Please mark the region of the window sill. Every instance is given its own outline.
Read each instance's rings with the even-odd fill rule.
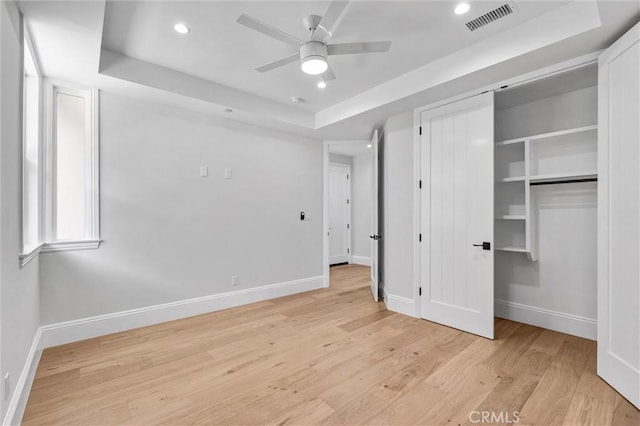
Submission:
[[[24,253],[19,256],[20,263],[20,267],[24,267],[26,265],[33,259],[38,256],[38,255],[42,250],[44,244],[40,243],[40,244],[34,246],[29,249],[29,248],[26,249]]]
[[[79,250],[96,249],[100,247],[102,240],[80,240],[76,241],[63,241],[44,243],[40,251],[44,253],[51,252],[64,251]]]

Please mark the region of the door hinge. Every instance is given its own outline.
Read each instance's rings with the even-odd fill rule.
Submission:
[[[350,202],[349,198],[348,200],[347,198],[347,204],[351,203]]]
[[[347,253],[349,254],[350,253],[350,249],[348,247],[347,249]]]
[[[419,129],[419,135],[422,135],[422,126],[420,126]]]
[[[422,186],[422,180],[419,180],[419,187],[421,190]]]
[[[422,289],[423,288],[419,287],[419,296],[423,295],[422,294]]]
[[[419,242],[423,241],[422,240],[422,235],[420,232],[419,237]]]
[[[350,229],[350,224],[347,224],[347,229]]]
[[[348,181],[349,179],[349,174],[346,175],[347,179]]]

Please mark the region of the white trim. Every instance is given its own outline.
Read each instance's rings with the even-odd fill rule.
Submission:
[[[593,340],[596,340],[597,332],[597,319],[584,317],[547,309],[498,299],[495,299],[495,316],[540,327]]]
[[[2,425],[18,425],[21,423],[33,381],[42,352],[41,347],[41,339],[42,335],[41,328],[38,328],[33,339],[32,344],[27,355],[24,366],[21,373],[11,398],[9,402],[5,416]]]
[[[323,276],[316,276],[307,278],[224,293],[211,295],[146,307],[42,326],[42,343],[41,347],[45,348],[151,325],[189,317],[289,295],[323,288]]]
[[[367,266],[371,266],[371,257],[361,256],[352,255],[351,258],[350,263],[360,265]]]
[[[20,262],[20,266],[23,267],[27,264],[33,259],[37,257],[42,250],[43,246],[42,242],[41,244],[39,244],[34,247],[29,251],[20,255],[19,256]]]
[[[64,251],[77,250],[96,249],[100,247],[102,240],[78,240],[76,241],[63,241],[44,243],[40,251],[43,253],[51,252]]]
[[[404,297],[395,295],[389,294],[385,292],[385,303],[388,310],[406,315],[417,318],[419,317],[418,313],[414,299]]]

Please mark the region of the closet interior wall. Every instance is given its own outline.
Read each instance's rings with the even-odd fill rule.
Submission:
[[[495,311],[498,316],[592,339],[596,338],[597,188],[597,102],[597,69],[595,65],[501,91],[496,93],[495,130],[495,215]]]

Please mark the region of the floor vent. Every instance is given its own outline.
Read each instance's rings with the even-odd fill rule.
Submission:
[[[513,13],[515,9],[509,4],[505,4],[489,12],[470,21],[465,24],[470,31],[474,31],[488,24],[504,17]]]

